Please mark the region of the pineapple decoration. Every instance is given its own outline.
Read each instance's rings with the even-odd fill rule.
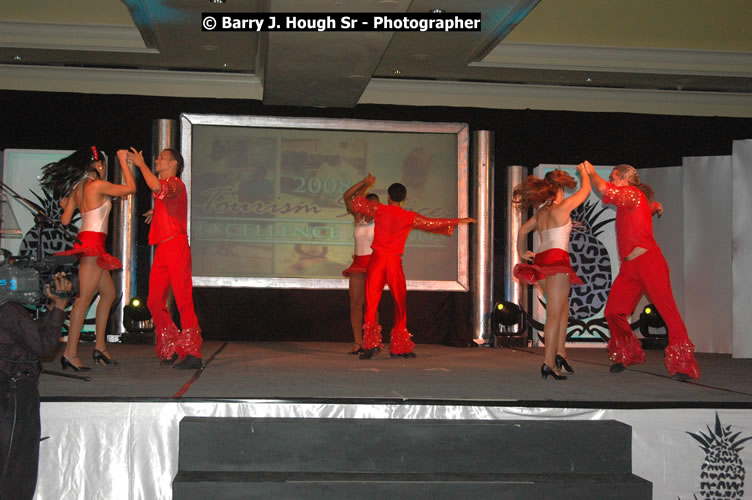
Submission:
[[[592,329],[605,340],[609,340],[604,329],[593,329],[594,326],[604,327],[602,319],[587,321],[604,308],[612,283],[611,262],[607,248],[597,237],[603,232],[602,228],[616,219],[612,217],[599,219],[609,207],[602,207],[599,211],[597,202],[588,200],[571,212],[573,228],[570,237],[570,259],[574,271],[584,281],[584,285],[571,287],[569,301],[570,325],[575,327],[574,333],[591,333]]]
[[[52,255],[57,252],[67,250],[73,247],[74,239],[68,234],[60,230],[58,226],[49,223],[46,221],[42,224],[41,231],[41,240],[42,248],[40,254],[42,258]],[[60,200],[55,198],[47,191],[43,190],[44,197],[39,196],[36,192],[32,192],[39,202],[40,206],[51,220],[59,221],[62,215],[62,209],[59,204]],[[20,249],[20,254],[25,255],[36,255],[37,247],[40,241],[39,229],[35,224],[25,235],[22,241]],[[81,216],[77,214],[66,228],[71,234],[76,234],[79,230],[73,225]]]
[[[700,479],[701,483],[701,499],[740,499],[744,497],[744,488],[745,470],[739,452],[743,449],[740,445],[751,438],[738,439],[741,433],[732,433],[731,426],[723,426],[716,412],[715,429],[711,430],[708,425],[708,434],[701,432],[697,434],[687,432],[690,436],[700,443],[700,447],[705,453],[705,458],[701,467]]]

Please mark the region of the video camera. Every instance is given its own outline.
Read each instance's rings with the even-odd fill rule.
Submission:
[[[50,256],[39,259],[34,258],[30,255],[18,256],[13,256],[6,249],[0,249],[0,305],[10,302],[33,305],[41,305],[46,301],[45,286],[49,284],[53,294],[62,297],[74,297],[78,295],[79,285],[75,267],[79,260],[74,256]],[[68,292],[56,292],[54,284],[54,275],[59,272],[64,272],[72,284],[72,290]]]

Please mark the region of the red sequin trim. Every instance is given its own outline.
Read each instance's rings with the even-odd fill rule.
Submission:
[[[631,334],[625,338],[620,340],[612,337],[608,343],[607,348],[609,352],[609,358],[613,364],[620,363],[626,367],[635,364],[640,364],[645,362],[645,355],[640,342],[634,335]]]
[[[412,352],[415,346],[414,342],[411,339],[412,335],[405,329],[394,329],[391,331],[390,352],[394,354],[404,354]]]
[[[680,344],[670,345],[664,350],[665,356],[664,363],[671,377],[677,373],[682,373],[687,375],[694,379],[700,378],[700,371],[699,366],[694,355],[694,345],[690,342]]]
[[[362,348],[366,350],[374,348],[383,348],[382,337],[382,326],[374,322],[372,323],[364,323],[362,328],[363,334],[363,339]]]
[[[203,342],[202,339],[200,326],[183,329],[177,337],[176,342],[176,349],[180,359],[183,359],[189,355],[199,358],[201,358],[201,347]]]
[[[174,323],[170,323],[169,327],[160,329],[155,332],[155,339],[156,343],[155,350],[157,357],[161,360],[169,359],[177,352],[176,347],[176,341],[179,334],[179,331]]]

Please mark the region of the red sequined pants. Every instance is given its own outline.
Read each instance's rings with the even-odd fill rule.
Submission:
[[[366,350],[377,347],[382,348],[381,326],[376,322],[378,307],[384,287],[387,283],[394,300],[394,326],[391,333],[390,352],[396,354],[403,354],[412,352],[415,344],[411,341],[411,336],[406,327],[407,316],[406,311],[406,284],[400,255],[392,255],[374,250],[369,263],[366,275],[365,292],[365,300],[366,306],[364,318],[363,333],[364,338],[362,348]]]
[[[154,321],[157,356],[161,359],[169,359],[176,353],[182,360],[187,354],[201,358],[201,347],[202,341],[199,324],[195,313],[192,294],[191,255],[187,237],[175,237],[157,245],[151,269],[147,305]],[[182,332],[177,329],[173,322],[167,306],[168,292],[171,287],[180,316]]]
[[[621,363],[625,366],[645,362],[645,357],[640,342],[633,333],[628,320],[644,292],[655,306],[666,324],[670,344],[665,350],[665,364],[669,374],[683,373],[693,378],[699,378],[700,371],[694,355],[694,346],[688,336],[686,327],[677,308],[672,292],[668,264],[659,248],[655,247],[637,258],[622,262],[620,270],[611,288],[604,313],[608,323],[611,336],[608,346],[610,360],[614,363]]]

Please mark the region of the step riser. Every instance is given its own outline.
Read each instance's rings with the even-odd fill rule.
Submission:
[[[450,421],[355,419],[209,419],[185,418],[180,425],[180,471],[368,472],[391,473],[411,472],[518,473],[631,473],[631,428],[618,422],[598,421]]]
[[[366,499],[402,498],[436,500],[455,500],[459,498],[486,498],[519,500],[523,499],[580,500],[650,500],[652,496],[652,484],[636,477],[634,481],[607,484],[584,481],[580,482],[574,478],[558,484],[511,484],[442,482],[438,483],[345,483],[329,484],[307,483],[291,484],[269,483],[216,483],[212,482],[188,483],[174,483],[173,488],[173,500],[204,500],[208,498],[221,498],[225,500],[246,500],[250,498],[281,499],[297,500],[303,498],[310,500],[341,498]]]

